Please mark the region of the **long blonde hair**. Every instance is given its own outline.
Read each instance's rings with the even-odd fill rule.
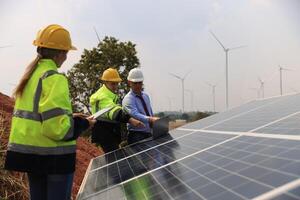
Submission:
[[[34,60],[27,66],[24,73],[15,89],[14,88],[13,97],[16,98],[22,96],[23,91],[26,85],[32,74],[36,68],[37,65],[42,56],[39,53]]]
[[[45,59],[52,59],[60,53],[62,52],[66,52],[63,50],[51,49],[47,48],[39,47],[37,49],[37,53],[38,53],[36,57],[26,68],[24,73],[15,89],[14,88],[13,97],[16,98],[22,96],[22,94],[26,85],[34,71],[35,70],[38,63],[42,58]]]

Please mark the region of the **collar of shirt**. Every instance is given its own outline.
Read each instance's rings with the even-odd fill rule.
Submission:
[[[131,89],[130,91],[131,93],[134,97],[141,96],[143,97],[144,96],[144,92],[142,90],[140,95],[136,93]]]

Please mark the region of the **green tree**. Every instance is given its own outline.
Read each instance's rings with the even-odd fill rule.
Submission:
[[[157,115],[157,117],[161,118],[164,117],[165,117],[165,113],[163,112],[159,112]]]
[[[212,113],[206,112],[199,112],[195,113],[196,114],[192,117],[191,121],[194,121],[199,120],[203,118],[205,118],[211,115],[212,115]]]
[[[101,83],[99,79],[103,72],[105,70],[110,67],[116,68],[118,70],[123,81],[120,85],[119,89],[119,93],[122,97],[130,90],[126,83],[126,79],[130,70],[134,68],[139,66],[139,60],[137,56],[137,52],[135,48],[136,45],[129,41],[127,42],[122,42],[113,37],[105,37],[97,46],[91,50],[85,50],[81,56],[79,63],[75,64],[67,73],[67,77],[69,81],[70,91],[72,103],[75,111],[83,111],[84,107],[89,113],[91,113],[89,106],[89,97],[101,87]]]
[[[188,113],[183,113],[181,117],[183,119],[187,121],[189,120],[189,117]]]

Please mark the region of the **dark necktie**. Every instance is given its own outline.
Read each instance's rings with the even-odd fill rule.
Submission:
[[[142,105],[147,116],[150,116],[150,114],[148,110],[145,102],[142,96],[136,95],[136,97],[140,99],[142,103]]]

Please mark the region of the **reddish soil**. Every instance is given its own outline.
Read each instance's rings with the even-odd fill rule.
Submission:
[[[102,151],[98,148],[89,142],[87,138],[79,138],[77,141],[77,153],[76,168],[73,185],[72,195],[75,200],[75,198],[77,193],[79,189],[87,168],[91,159],[102,154]],[[3,120],[1,124],[0,125],[4,126],[5,130],[5,134],[1,136],[0,143],[1,141],[0,145],[6,146],[8,139],[12,113],[13,111],[13,107],[14,103],[13,99],[4,94],[0,93],[0,120]],[[25,181],[23,180],[25,179],[21,180],[19,181]]]
[[[92,159],[104,153],[98,148],[89,142],[87,138],[82,138],[82,137],[77,140],[77,150],[76,169],[73,183],[73,187],[72,194],[73,198],[75,199],[77,193],[80,187],[81,183],[83,179],[87,168],[91,159]]]
[[[0,145],[6,146],[8,139],[9,135],[9,131],[11,122],[11,118],[13,110],[14,100],[6,95],[5,95],[0,92],[0,118],[1,122],[0,124],[2,131],[4,128],[6,134],[5,134],[1,136]]]

